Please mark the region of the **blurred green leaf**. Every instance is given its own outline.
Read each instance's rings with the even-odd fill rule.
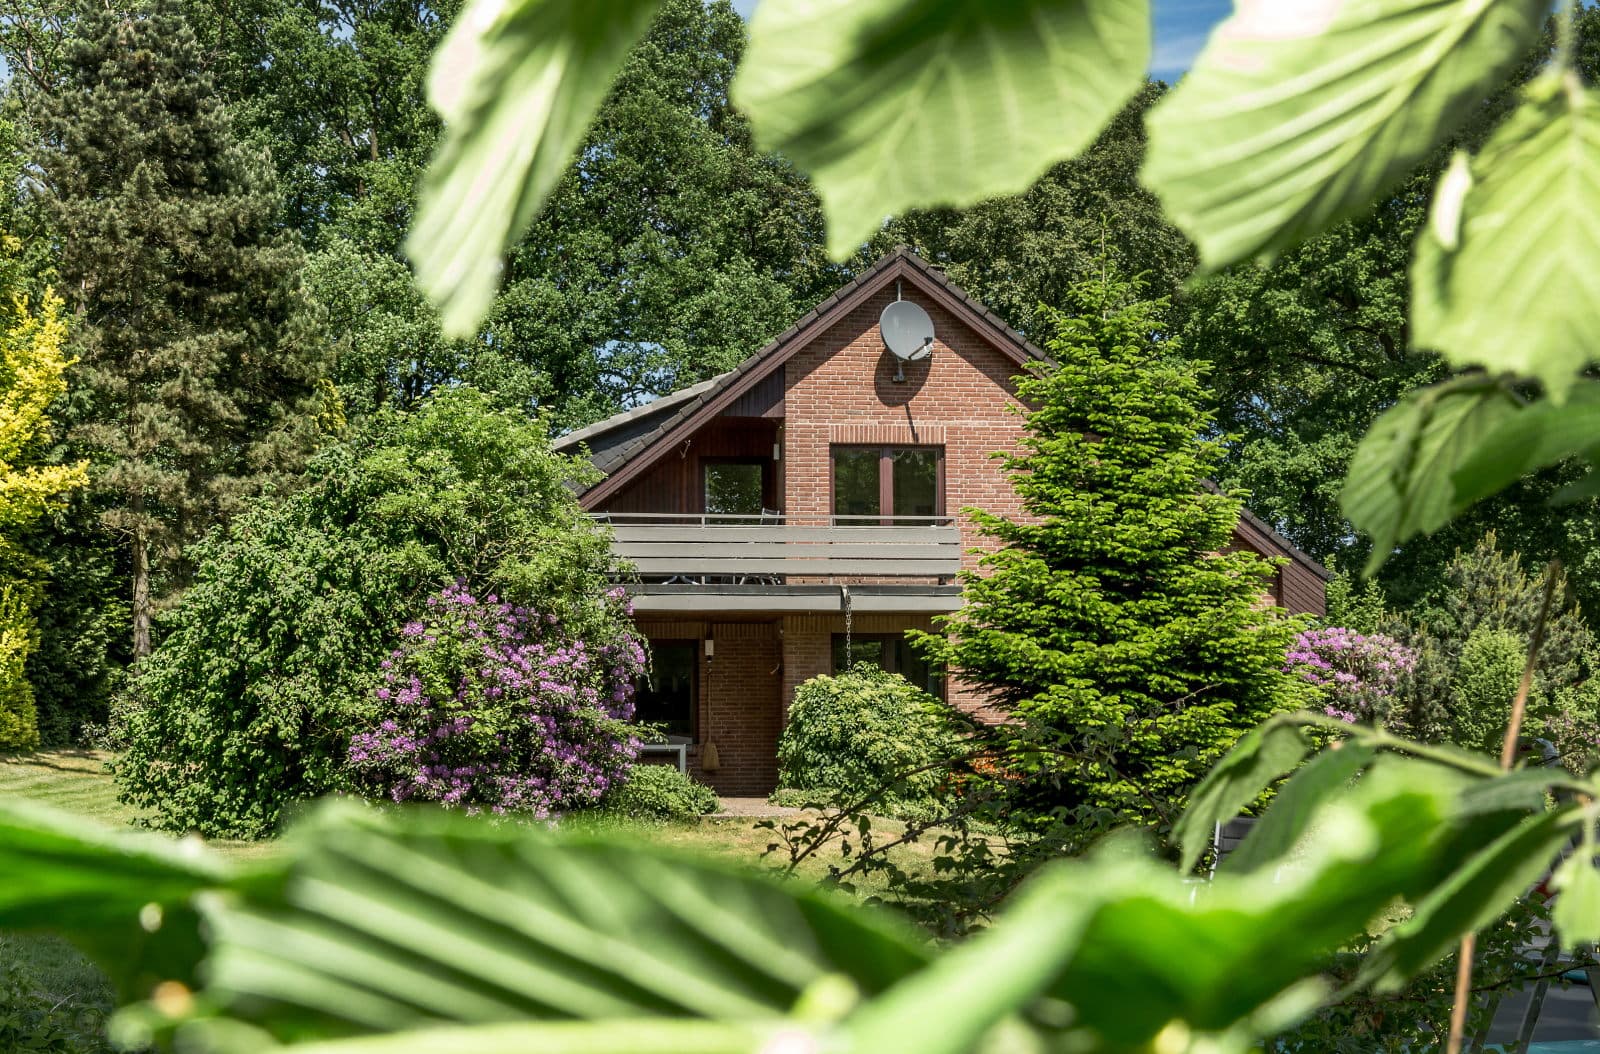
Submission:
[[[886,217],[914,207],[969,205],[990,197],[1021,192],[1055,163],[1081,152],[1140,86],[1148,66],[1151,29],[1147,0],[1010,0],[763,0],[751,17],[751,40],[733,87],[734,102],[749,115],[760,145],[785,155],[811,176],[827,211],[829,253],[844,259],[878,231]]]
[[[1563,862],[1553,874],[1552,886],[1557,894],[1552,910],[1552,923],[1563,946],[1572,947],[1600,941],[1600,874],[1594,867],[1594,843],[1586,842]]]
[[[1412,344],[1439,351],[1454,364],[1539,378],[1554,401],[1562,402],[1596,352],[1595,334],[1600,331],[1600,222],[1592,206],[1600,194],[1600,115],[1594,95],[1580,86],[1575,75],[1546,74],[1527,88],[1522,104],[1492,136],[1470,165],[1470,178],[1441,180],[1433,207],[1433,219],[1419,236],[1412,274]]]
[[[232,881],[235,871],[195,840],[179,842],[162,836],[101,828],[75,815],[27,802],[0,804],[0,930],[43,929],[68,938],[92,955],[124,995],[142,998],[160,980],[191,982],[201,949],[197,917],[190,902],[198,892]]]
[[[1321,807],[1294,857],[1273,871],[1218,875],[1208,883],[1193,882],[1155,861],[1141,846],[1115,841],[1089,858],[1056,864],[1031,880],[992,928],[959,945],[845,1019],[854,1050],[908,1049],[927,1054],[958,1054],[1017,1007],[1061,1049],[1125,1052],[1171,1049],[1242,1051],[1311,1006],[1307,986],[1332,954],[1362,930],[1402,890],[1426,885],[1461,863],[1449,835],[1456,798],[1471,779],[1432,763],[1390,756],[1375,761],[1353,791]]]
[[[1294,769],[1312,749],[1296,715],[1287,714],[1272,718],[1245,734],[1234,747],[1190,794],[1188,806],[1174,827],[1173,839],[1182,849],[1180,868],[1184,873],[1191,871],[1212,842],[1216,825],[1232,820],[1274,782]]]
[[[1373,547],[1364,572],[1370,575],[1383,565],[1396,546],[1419,534],[1431,533],[1446,524],[1455,513],[1453,479],[1454,471],[1484,449],[1484,437],[1517,412],[1518,401],[1496,381],[1474,375],[1413,391],[1377,419],[1354,453],[1340,500],[1342,509],[1355,527],[1371,536]]]
[[[1357,982],[1374,985],[1381,992],[1395,991],[1449,951],[1464,934],[1480,929],[1500,916],[1542,876],[1568,838],[1574,818],[1572,813],[1550,812],[1524,821],[1480,849],[1415,905],[1413,916],[1389,930],[1366,958]]]
[[[598,1022],[551,1022],[447,1027],[292,1046],[292,1054],[535,1054],[740,1054],[773,1048],[764,1046],[781,1033],[797,1039],[804,1034],[795,1024],[691,1021],[655,1018],[651,1019]]]
[[[211,943],[204,996],[231,1016],[260,1024],[281,1039],[522,1020],[625,1019],[654,1016],[760,1020],[785,1015],[818,979],[837,974],[869,996],[924,965],[930,949],[891,915],[739,868],[639,844],[558,838],[518,825],[495,826],[458,817],[420,814],[394,821],[334,808],[299,833],[291,849],[296,859],[276,893],[217,898],[204,905]]]
[[[1459,511],[1495,493],[1529,473],[1600,447],[1600,383],[1580,380],[1563,404],[1541,399],[1510,416],[1484,436],[1478,450],[1452,475],[1455,508]]]
[[[1282,861],[1308,831],[1318,809],[1348,789],[1356,775],[1374,759],[1376,751],[1369,746],[1350,741],[1324,751],[1301,767],[1272,800],[1271,805],[1243,841],[1219,866],[1219,872],[1245,874]]]
[[[1589,500],[1600,496],[1600,451],[1589,451],[1587,457],[1589,471],[1585,475],[1564,486],[1551,497],[1550,501],[1553,506],[1560,506]]]
[[[499,280],[502,255],[522,234],[569,167],[629,48],[644,34],[659,0],[470,0],[434,57],[429,79],[429,99],[444,120],[445,134],[420,190],[418,213],[406,245],[421,288],[442,311],[444,331],[451,337],[471,337],[492,302]]]
[[[1239,4],[1235,15],[1217,27],[1192,68],[1149,117],[1150,145],[1144,177],[1179,226],[1198,244],[1205,267],[1214,270],[1253,256],[1287,248],[1369,208],[1374,198],[1413,170],[1483,99],[1535,42],[1549,5],[1545,0],[1371,0],[1361,2],[1262,3]]]

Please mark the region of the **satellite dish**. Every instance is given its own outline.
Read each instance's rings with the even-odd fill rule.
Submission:
[[[931,355],[934,337],[934,327],[929,315],[919,306],[909,301],[897,300],[887,305],[880,316],[880,330],[886,346],[901,361],[922,361]]]

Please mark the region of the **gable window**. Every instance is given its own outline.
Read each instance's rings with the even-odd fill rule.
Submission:
[[[767,463],[761,460],[708,460],[702,462],[702,511],[709,515],[749,517],[758,522],[767,504]]]
[[[832,664],[835,675],[859,663],[867,663],[889,672],[899,674],[918,687],[937,697],[943,698],[943,678],[937,668],[927,662],[913,650],[905,637],[900,634],[855,634],[848,638],[843,634],[833,634],[832,639]]]
[[[849,523],[891,522],[935,518],[943,516],[944,494],[944,460],[942,447],[924,446],[837,446],[832,447],[833,515]]]
[[[692,640],[651,641],[651,661],[648,677],[639,685],[635,698],[635,721],[663,727],[667,735],[692,739],[695,733],[699,642]]]

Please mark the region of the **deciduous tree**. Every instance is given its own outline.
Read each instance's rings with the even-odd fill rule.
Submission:
[[[10,303],[0,303],[0,446],[0,750],[35,747],[39,741],[37,715],[25,664],[37,643],[33,609],[38,599],[35,563],[18,544],[19,534],[65,494],[87,482],[85,465],[32,465],[51,426],[46,411],[66,390],[65,373],[70,363],[64,349],[66,329],[61,300],[49,295],[36,308],[10,288],[0,287],[0,296],[10,297]],[[6,246],[0,245],[0,259],[4,259]]]

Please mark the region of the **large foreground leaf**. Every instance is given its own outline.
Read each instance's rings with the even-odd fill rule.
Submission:
[[[1149,117],[1150,147],[1144,176],[1181,228],[1197,242],[1204,264],[1211,269],[1288,247],[1366,209],[1375,197],[1412,170],[1500,81],[1506,71],[1534,42],[1549,4],[1538,0],[1241,0],[1234,16],[1219,26],[1189,73]]]
[[[1411,392],[1377,419],[1355,452],[1340,499],[1341,507],[1354,526],[1371,536],[1373,548],[1365,569],[1369,575],[1382,566],[1397,545],[1417,535],[1435,532],[1459,511],[1454,499],[1453,473],[1483,449],[1483,438],[1517,411],[1518,403],[1496,380],[1480,377],[1467,377]]]
[[[1577,818],[1572,814],[1549,813],[1527,819],[1477,851],[1416,905],[1412,917],[1390,929],[1362,965],[1359,982],[1372,984],[1381,991],[1395,991],[1453,948],[1462,935],[1482,928],[1501,915],[1547,871],[1557,853],[1569,838]]]
[[[644,846],[557,838],[516,827],[492,827],[455,817],[417,816],[398,824],[338,810],[304,832],[281,889],[273,896],[219,897],[204,908],[211,931],[205,997],[232,1017],[260,1024],[279,1037],[375,1032],[449,1024],[571,1019],[612,1020],[655,1016],[756,1020],[780,1018],[821,978],[835,973],[869,996],[923,965],[930,951],[890,916],[730,866]]]
[[[1150,15],[1144,0],[762,0],[751,21],[751,39],[732,90],[735,102],[749,115],[761,146],[788,156],[812,177],[827,211],[829,252],[840,259],[874,235],[886,217],[912,207],[967,204],[1025,189],[1053,164],[1082,151],[1141,84],[1149,61]]]
[[[1458,468],[1453,476],[1455,507],[1464,508],[1495,493],[1529,473],[1600,448],[1600,385],[1592,381],[1580,381],[1563,404],[1541,399],[1511,416],[1483,436],[1478,452]]]
[[[233,879],[233,870],[195,841],[177,842],[158,835],[100,829],[66,813],[21,801],[0,806],[0,930],[44,929],[69,938],[91,954],[125,995],[143,998],[158,981],[177,979],[190,982],[201,950],[197,917],[190,903],[197,893]]]
[[[423,291],[441,308],[447,336],[471,336],[491,303],[499,281],[502,253],[521,235],[569,166],[629,47],[643,34],[659,0],[472,0],[463,8],[434,59],[429,80],[429,98],[445,121],[445,134],[420,191],[419,211],[406,245]]]
[[[1027,1005],[1036,1028],[1061,1034],[1059,1049],[1112,1052],[1162,1050],[1244,1051],[1310,1008],[1306,986],[1331,954],[1369,923],[1397,894],[1427,889],[1460,864],[1466,850],[1452,837],[1457,799],[1471,780],[1435,764],[1386,756],[1376,762],[1354,789],[1321,808],[1292,860],[1245,875],[1219,874],[1211,883],[1191,883],[1135,847],[1113,844],[1089,859],[1058,864],[1033,880],[992,929],[956,947],[844,1021],[852,1051],[903,1049],[935,1054],[965,1052],[1011,1008]],[[1176,1021],[1192,1047],[1162,1035]],[[1516,821],[1506,816],[1495,833]]]
[[[1465,173],[1440,181],[1432,220],[1419,237],[1412,273],[1413,344],[1442,352],[1452,363],[1539,378],[1555,401],[1562,402],[1586,364],[1600,357],[1600,212],[1600,100],[1570,76],[1547,75],[1530,86],[1523,104],[1492,137]]]
[[[800,1031],[792,1026],[655,1019],[597,1023],[552,1022],[441,1028],[294,1046],[292,1054],[735,1054],[768,1049],[775,1038],[798,1039]]]

